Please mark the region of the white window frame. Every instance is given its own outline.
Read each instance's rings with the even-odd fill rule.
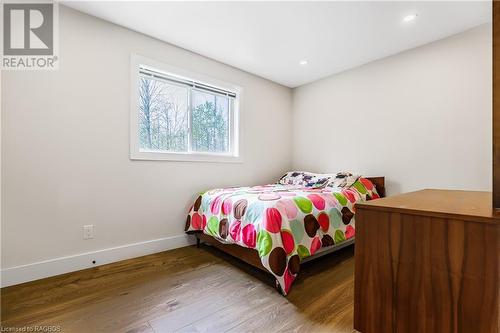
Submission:
[[[131,89],[130,112],[130,160],[153,160],[176,161],[207,162],[222,162],[239,163],[243,162],[241,148],[242,144],[241,139],[241,104],[243,92],[242,87],[215,79],[209,77],[151,59],[135,54],[131,54]],[[168,75],[195,81],[201,83],[236,93],[236,98],[229,100],[232,105],[229,116],[229,144],[230,148],[228,153],[198,152],[191,151],[191,109],[188,113],[188,152],[144,151],[140,149],[139,135],[138,131],[139,127],[139,89],[140,67],[147,67],[164,73]],[[191,108],[192,98],[191,93],[189,89],[188,98],[188,108]]]

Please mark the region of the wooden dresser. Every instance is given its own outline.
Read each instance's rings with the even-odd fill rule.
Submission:
[[[356,205],[355,288],[354,329],[364,333],[405,332],[447,332],[480,333],[499,332],[499,286],[500,218],[493,216],[491,192],[432,190],[423,190],[415,192],[394,196]]]

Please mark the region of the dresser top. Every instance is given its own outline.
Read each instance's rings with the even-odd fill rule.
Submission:
[[[472,191],[448,190],[426,189],[388,197],[366,202],[361,204],[356,204],[356,209],[366,209],[397,212],[450,218],[452,216],[461,219],[470,220],[480,222],[500,224],[500,214],[493,211],[492,206],[492,192]]]

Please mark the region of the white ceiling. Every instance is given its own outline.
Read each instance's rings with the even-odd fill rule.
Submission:
[[[151,2],[147,1],[117,2],[76,1],[78,2],[64,2],[65,5],[225,63],[290,87],[295,87],[341,71],[445,37],[491,21],[491,3],[482,1],[466,2],[426,2],[220,2]],[[403,17],[413,13],[418,13],[417,19],[408,23],[402,23]],[[299,65],[300,60],[308,60],[308,66]]]

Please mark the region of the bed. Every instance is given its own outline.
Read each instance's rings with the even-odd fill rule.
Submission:
[[[297,171],[287,172],[276,184],[257,186],[213,189],[200,194],[192,205],[186,221],[185,231],[196,236],[198,247],[200,242],[204,242],[271,274],[275,277],[277,289],[284,295],[288,293],[300,270],[300,264],[337,250],[354,243],[355,235],[355,204],[385,196],[384,177],[368,177],[356,176],[349,173],[327,174],[319,174]]]

